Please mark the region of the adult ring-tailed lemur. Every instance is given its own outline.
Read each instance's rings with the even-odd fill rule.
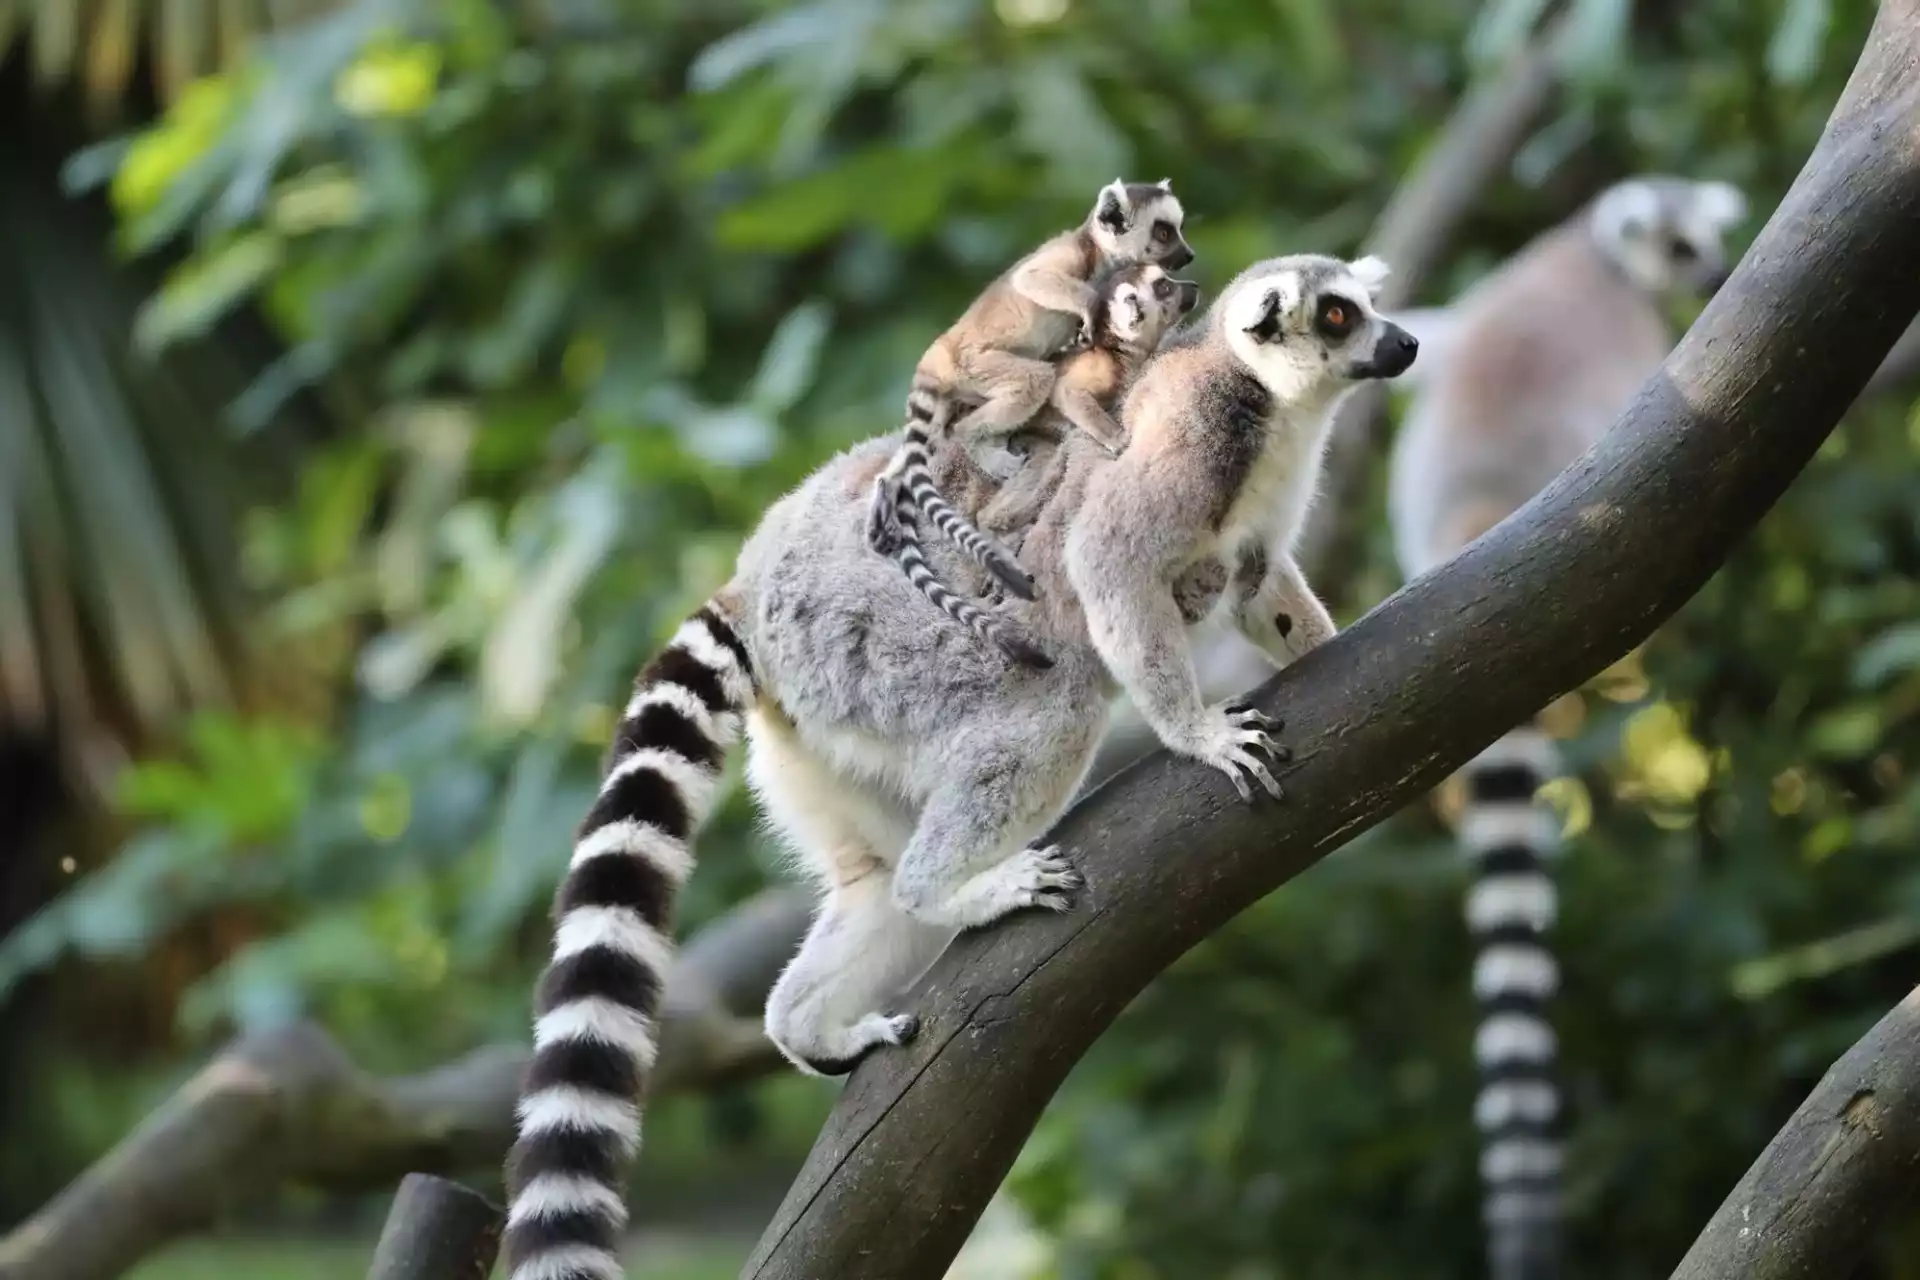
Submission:
[[[1222,770],[1243,794],[1279,788],[1269,766],[1285,756],[1258,712],[1202,703],[1170,585],[1189,573],[1218,584],[1235,617],[1278,664],[1332,629],[1289,557],[1337,400],[1361,379],[1395,377],[1414,361],[1414,341],[1372,307],[1381,266],[1306,255],[1260,262],[1239,275],[1205,313],[1159,346],[1124,403],[1129,444],[1118,459],[1081,431],[1059,444],[1075,456],[1024,538],[1022,557],[1042,589],[1037,599],[1008,606],[1053,656],[1050,667],[1015,666],[968,628],[926,625],[941,613],[865,536],[872,492],[900,437],[872,440],[835,457],[769,510],[739,553],[735,573],[641,674],[558,893],[553,960],[536,997],[535,1048],[507,1173],[510,1209],[503,1251],[511,1280],[617,1280],[625,1169],[636,1150],[677,891],[692,868],[691,840],[710,807],[727,747],[745,723],[748,780],[772,823],[823,886],[817,918],[767,1001],[767,1034],[802,1069],[838,1074],[876,1047],[906,1042],[918,1023],[897,1001],[957,931],[1030,907],[1065,909],[1079,878],[1061,849],[1035,843],[1072,798],[1097,745],[1115,687],[1126,688],[1172,750]],[[935,571],[953,581],[973,562],[944,543],[927,550]]]

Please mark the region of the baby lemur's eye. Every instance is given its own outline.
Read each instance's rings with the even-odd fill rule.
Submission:
[[[1699,256],[1698,251],[1692,243],[1679,236],[1670,238],[1668,251],[1673,260],[1678,263],[1684,263],[1691,262]]]
[[[1321,301],[1316,325],[1324,335],[1331,337],[1344,337],[1351,329],[1355,320],[1355,310],[1350,302],[1338,297],[1329,297]]]

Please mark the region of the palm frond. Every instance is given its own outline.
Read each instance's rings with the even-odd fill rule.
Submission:
[[[129,334],[149,285],[112,261],[105,212],[64,197],[45,159],[0,146],[0,728],[50,735],[71,749],[138,739],[187,708],[227,701],[240,652],[240,593],[233,533],[238,504],[251,486],[224,414],[246,375],[229,353],[211,343],[175,350],[162,363],[135,355]]]

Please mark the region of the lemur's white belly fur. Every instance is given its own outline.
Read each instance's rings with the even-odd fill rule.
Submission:
[[[1266,448],[1260,454],[1227,513],[1210,553],[1223,556],[1230,565],[1239,549],[1254,541],[1266,550],[1290,553],[1302,530],[1319,483],[1325,449],[1324,413],[1302,423],[1283,421],[1275,425]]]

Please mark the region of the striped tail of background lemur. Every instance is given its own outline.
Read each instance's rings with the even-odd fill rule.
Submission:
[[[936,440],[965,449],[977,467],[996,480],[1006,480],[1020,464],[1006,443],[1052,400],[1057,378],[1055,361],[1062,353],[1090,343],[1099,321],[1096,279],[1114,267],[1148,262],[1178,271],[1194,259],[1182,233],[1184,212],[1167,179],[1152,185],[1115,180],[1101,191],[1082,225],[1058,234],[1013,265],[982,292],[956,322],[932,343],[917,365],[908,399],[905,437],[886,471],[875,482],[867,536],[874,549],[890,555],[898,548],[897,505],[938,493],[928,467]],[[1011,555],[943,505],[935,527],[1022,599],[1033,599],[1032,579]],[[1116,450],[1124,437],[1110,415],[1097,403],[1081,397],[1060,406],[1071,423]],[[954,401],[972,406],[952,414],[943,407]]]
[[[1397,554],[1407,579],[1440,564],[1523,505],[1603,434],[1668,355],[1673,339],[1662,305],[1673,291],[1711,292],[1727,273],[1722,233],[1744,217],[1745,200],[1727,185],[1648,175],[1614,185],[1573,218],[1543,235],[1476,285],[1454,305],[1446,357],[1425,371],[1392,455],[1389,506]],[[1554,742],[1530,723],[1501,738],[1465,768],[1466,800],[1457,835],[1471,868],[1466,914],[1476,950],[1472,984],[1481,1015],[1474,1048],[1482,1082],[1476,1106],[1490,1275],[1496,1280],[1553,1280],[1562,1258],[1562,1104],[1555,1036],[1547,1013],[1560,973],[1546,937],[1558,909],[1549,863],[1557,851],[1559,824],[1535,793],[1560,770]]]
[[[1059,361],[1049,407],[1070,421],[1091,411],[1111,417],[1145,362],[1166,334],[1197,304],[1198,287],[1149,262],[1111,268],[1097,283],[1098,300],[1090,345],[1073,350]],[[928,565],[920,535],[920,519],[929,520],[960,549],[986,565],[973,550],[974,542],[994,544],[936,488],[924,452],[903,473],[904,496],[887,511],[897,527],[888,529],[883,540],[911,582],[951,618],[1020,663],[1044,667],[1052,660],[1015,626],[947,586]],[[1044,481],[1024,486],[994,504],[997,525],[1022,529],[1051,491]],[[950,412],[951,401],[940,401],[930,410],[938,416]],[[1051,426],[1044,413],[1033,423],[1035,430]]]
[[[671,945],[674,904],[692,868],[691,838],[710,812],[726,750],[736,740],[754,689],[750,660],[730,621],[710,603],[686,622],[638,678],[607,755],[602,790],[579,829],[570,864],[556,895],[554,955],[535,996],[534,1053],[518,1106],[518,1135],[507,1162],[508,1222],[502,1247],[509,1280],[603,1280],[620,1275],[616,1242],[625,1226],[624,1171],[639,1143],[638,1099],[657,1052],[657,1021]]]

